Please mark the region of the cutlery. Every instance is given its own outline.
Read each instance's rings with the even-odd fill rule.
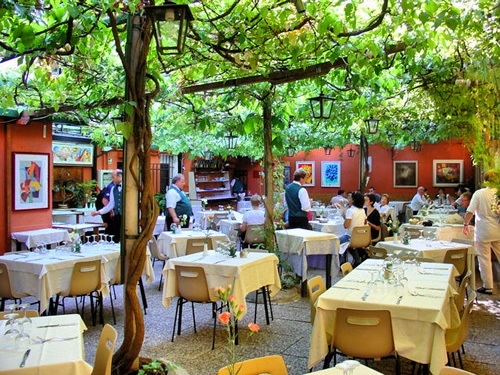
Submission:
[[[443,297],[432,295],[421,294],[413,291],[409,291],[409,294],[412,296],[424,297],[431,298],[441,298]]]
[[[366,283],[366,281],[362,280],[344,280],[344,282],[348,282],[361,283]]]
[[[38,258],[26,259],[25,262],[37,261],[40,260],[45,259],[41,257]]]
[[[216,264],[224,262],[226,259],[222,259],[224,260],[219,260],[219,261],[212,263],[215,264]]]
[[[403,297],[403,295],[400,295],[397,300],[396,305],[399,305]]]
[[[426,272],[428,271],[426,271],[420,270],[418,271],[420,274],[429,275],[446,276],[448,275],[441,273]]]
[[[84,255],[74,254],[71,253],[67,255],[78,257],[84,257]]]
[[[31,349],[28,349],[24,354],[21,362],[19,367],[22,368],[25,366],[27,359],[31,351]]]
[[[416,287],[416,289],[422,289],[433,290],[440,291],[444,291],[447,290],[443,288],[439,288],[425,287]]]
[[[79,337],[68,337],[70,338],[55,337],[44,339],[39,336],[36,337],[40,340],[39,341],[38,343],[42,344],[47,342],[54,341],[67,341],[76,339]]]
[[[345,289],[350,290],[361,290],[358,288],[346,287],[342,286],[338,286],[335,285],[331,287],[334,288]]]
[[[48,328],[55,327],[72,326],[76,326],[80,323],[70,323],[66,324],[52,324],[40,326],[35,327],[37,328]]]

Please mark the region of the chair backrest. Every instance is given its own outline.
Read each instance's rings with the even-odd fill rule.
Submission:
[[[30,318],[39,317],[39,312],[36,310],[32,310],[28,309],[27,311],[26,309],[26,316]],[[9,311],[3,311],[1,312],[0,313],[0,319],[5,319],[5,315],[12,313]],[[19,318],[20,317],[24,316],[24,312],[20,310],[17,310],[13,312],[19,314]]]
[[[353,269],[352,264],[348,262],[345,262],[340,266],[342,274],[344,276],[350,273]]]
[[[91,375],[111,375],[112,358],[117,337],[117,332],[113,326],[106,324],[103,328],[100,337],[96,353],[93,369]]]
[[[244,242],[248,244],[251,244],[264,243],[265,239],[264,225],[247,225]]]
[[[155,237],[153,235],[148,244],[151,254],[154,258],[161,260],[166,260],[167,258],[166,256],[161,253],[158,247],[157,241]]]
[[[205,273],[203,267],[182,266],[178,265],[174,267],[176,272],[177,289],[180,297],[193,302],[210,302],[210,296]]]
[[[4,263],[0,263],[0,298],[6,298],[10,299],[15,298],[12,292],[10,281],[9,274],[7,267]]]
[[[367,252],[369,257],[371,258],[378,259],[385,259],[387,256],[387,250],[384,248],[372,246],[369,246],[369,248]]]
[[[370,227],[367,225],[363,226],[358,226],[353,228],[350,241],[349,248],[363,248],[367,247],[372,244],[371,243],[371,234]]]
[[[204,239],[188,238],[186,244],[186,252],[185,254],[187,255],[195,253],[202,252],[204,249],[205,240],[207,241],[208,250],[209,249],[213,249],[212,240],[212,238],[208,237],[208,238]]]
[[[91,261],[82,261],[74,264],[70,284],[70,288],[68,294],[70,296],[76,296],[88,294],[101,288],[101,259]]]
[[[471,270],[468,270],[466,274],[462,279],[459,286],[458,291],[454,298],[455,304],[459,313],[463,311],[464,305],[465,297],[467,286],[469,285],[469,281],[471,276]]]
[[[235,374],[242,375],[271,374],[269,375],[288,375],[287,368],[282,356],[276,355],[271,355],[269,356],[261,357],[239,362],[235,364]],[[226,366],[218,370],[217,375],[230,375],[230,370],[228,366]]]
[[[409,204],[405,203],[404,206],[405,220],[407,223],[409,219],[412,218],[413,218],[413,210]]]
[[[417,257],[415,259],[419,262],[430,263],[434,263],[437,261],[433,258],[421,257]]]
[[[378,359],[392,354],[395,350],[391,318],[390,312],[386,310],[358,310],[339,308],[336,311],[336,316],[334,333],[332,339],[332,348],[338,348],[344,355],[361,358],[371,358]]]
[[[477,374],[467,371],[458,368],[446,366],[444,367],[443,367],[439,375],[475,375]]]
[[[461,277],[464,275],[467,269],[467,256],[468,248],[463,248],[461,249],[453,249],[447,250],[444,258],[443,263],[453,264]]]
[[[454,352],[460,349],[462,345],[465,341],[469,333],[470,320],[470,316],[472,309],[474,301],[476,298],[476,294],[473,290],[469,295],[467,303],[462,313],[460,325],[458,327],[451,329],[447,329],[445,333],[446,348],[447,352]]]
[[[326,291],[326,286],[322,276],[319,275],[307,280],[307,284],[310,306],[310,319],[311,323],[314,323],[315,316],[316,310],[315,304],[317,299],[322,293]]]

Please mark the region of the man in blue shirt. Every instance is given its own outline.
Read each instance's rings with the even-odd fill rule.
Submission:
[[[181,174],[176,174],[172,180],[172,184],[166,193],[166,206],[167,210],[165,224],[165,230],[170,230],[173,223],[184,228],[189,228],[190,218],[193,215],[192,208],[189,198],[182,190],[185,185],[185,177]]]
[[[294,181],[287,186],[285,190],[285,197],[289,215],[289,222],[288,229],[298,228],[311,229],[308,220],[308,213],[311,209],[311,202],[306,189],[302,186],[305,182],[307,176],[307,172],[304,169],[300,168],[294,172]]]

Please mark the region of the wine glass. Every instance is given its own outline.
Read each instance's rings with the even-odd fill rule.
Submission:
[[[16,338],[15,341],[18,348],[23,349],[28,348],[31,342],[30,336],[28,332],[30,332],[32,327],[32,321],[27,315],[27,309],[30,305],[25,303],[18,306],[23,313],[23,316],[17,319],[17,322],[19,326],[19,333]]]
[[[97,237],[98,235],[96,234],[94,234],[92,235],[93,239],[92,245],[97,245]]]
[[[111,234],[109,235],[110,239],[110,243],[114,243],[113,244],[115,243],[113,240],[114,235]]]
[[[424,239],[424,237],[423,232],[424,234],[424,229],[419,229],[420,234],[419,239]]]
[[[20,315],[19,314],[11,312],[11,313],[5,315],[5,316],[8,320],[6,324],[6,329],[4,333],[5,345],[6,349],[15,349],[16,347],[16,339],[17,337],[20,333],[18,329],[14,326],[16,318]]]
[[[19,305],[19,308],[22,313],[22,316],[18,319],[20,324],[24,324],[23,325],[24,332],[30,332],[32,327],[32,322],[31,318],[27,316],[27,309],[29,308],[30,304],[28,303],[24,303]]]
[[[90,240],[91,236],[92,235],[86,235],[85,238],[86,236],[86,241],[85,246],[91,246]]]
[[[100,239],[98,243],[102,245],[106,243],[105,239],[104,238],[105,235],[104,234],[100,234]]]

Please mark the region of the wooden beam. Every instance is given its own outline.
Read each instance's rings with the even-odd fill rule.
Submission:
[[[210,91],[259,83],[266,82],[276,85],[322,76],[327,74],[332,69],[344,68],[347,64],[347,58],[339,58],[332,63],[328,62],[321,63],[309,66],[310,67],[296,69],[273,72],[266,76],[262,75],[252,76],[237,78],[197,85],[184,87],[181,90],[183,94],[187,94]],[[404,51],[406,44],[400,43],[389,47],[386,51],[386,55],[390,55],[395,53]]]

